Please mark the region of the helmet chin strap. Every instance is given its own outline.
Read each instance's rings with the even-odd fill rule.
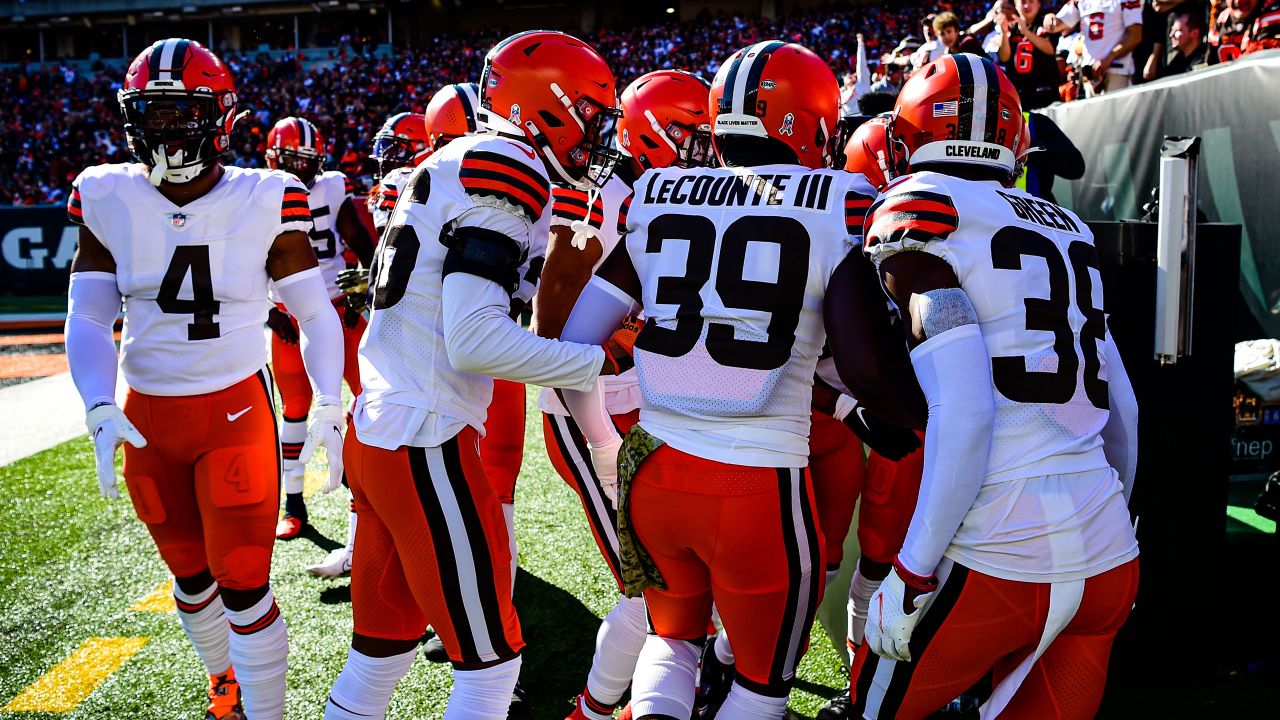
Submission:
[[[154,186],[159,187],[168,169],[167,155],[162,147],[152,152],[153,159],[152,168],[149,175],[149,181]]]

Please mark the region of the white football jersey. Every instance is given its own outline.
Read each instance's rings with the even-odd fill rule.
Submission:
[[[876,264],[901,251],[924,251],[947,261],[974,306],[992,367],[996,412],[984,487],[947,554],[970,566],[1011,580],[1052,575],[1063,580],[1107,555],[1108,560],[1136,550],[1119,483],[1104,454],[1101,432],[1109,417],[1107,344],[1112,342],[1107,331],[1098,259],[1091,230],[1071,211],[995,182],[979,182],[923,171],[900,179],[888,187],[868,213],[867,249]],[[1028,549],[1024,552],[1009,552],[1015,539]]]
[[[1063,6],[1057,13],[1059,19],[1073,27],[1079,22],[1086,53],[1085,62],[1091,63],[1106,56],[1123,38],[1127,27],[1142,24],[1142,0],[1077,0]],[[1123,75],[1132,75],[1134,71],[1134,61],[1131,53],[1114,61],[1108,72]]]
[[[375,191],[369,195],[367,202],[374,226],[379,235],[383,233],[389,221],[391,213],[394,208],[400,192],[413,172],[414,167],[401,167],[390,172],[385,176],[381,178]]]
[[[590,231],[601,243],[603,251],[592,270],[597,270],[621,240],[622,230],[618,225],[622,206],[631,195],[631,188],[620,177],[612,176],[600,190],[585,191],[557,186],[552,190],[551,227],[561,226],[585,232]],[[598,381],[604,391],[606,408],[611,415],[626,414],[640,407],[640,393],[635,368],[618,375],[601,375]],[[539,409],[546,413],[567,416],[568,412],[552,389],[544,388],[539,397]]]
[[[287,231],[310,231],[311,225],[307,191],[297,179],[285,172],[225,167],[223,176],[208,194],[179,208],[150,184],[146,168],[138,164],[108,164],[85,169],[76,180],[69,206],[72,219],[88,227],[115,259],[117,284],[124,299],[125,318],[119,361],[128,386],[142,393],[161,396],[189,396],[213,392],[233,385],[266,366],[268,356],[261,329],[266,318],[268,282],[267,255],[276,237]]]
[[[337,228],[337,217],[343,203],[352,196],[352,184],[343,172],[336,171],[325,171],[317,175],[309,191],[309,203],[313,224],[309,235],[329,296],[334,299],[343,296],[337,285],[338,274],[346,268],[345,252],[346,245]],[[278,304],[282,301],[272,282],[269,299]]]
[[[363,391],[357,402],[355,425],[362,442],[391,450],[403,445],[426,447],[439,446],[469,424],[482,433],[492,390],[492,378],[456,370],[449,362],[445,345],[442,314],[443,264],[447,249],[442,241],[456,220],[469,210],[520,215],[531,228],[520,275],[523,282],[535,287],[549,235],[550,182],[541,161],[526,146],[491,135],[457,138],[418,166],[403,186],[370,272],[372,299],[369,323],[360,345],[359,365]]]
[[[812,170],[796,165],[771,165],[748,169],[668,169],[647,171],[638,181],[626,217],[625,245],[640,282],[646,324],[635,345],[635,364],[642,392],[641,426],[678,450],[711,460],[745,466],[797,468],[807,466],[812,384],[816,362],[824,345],[823,300],[831,274],[860,240],[862,209],[874,191],[862,176],[835,170]]]

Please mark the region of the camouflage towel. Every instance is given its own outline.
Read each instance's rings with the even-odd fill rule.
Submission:
[[[618,495],[617,520],[622,583],[626,597],[640,597],[647,588],[666,590],[667,586],[656,564],[640,542],[630,521],[629,510],[630,493],[633,479],[644,460],[665,443],[646,432],[637,423],[628,433],[619,452]]]

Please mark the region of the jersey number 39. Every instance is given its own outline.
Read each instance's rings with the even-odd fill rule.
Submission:
[[[770,371],[782,367],[791,357],[807,284],[810,238],[803,224],[791,217],[766,216],[738,218],[724,230],[714,288],[725,308],[771,313],[765,341],[736,339],[734,325],[705,320],[702,288],[710,281],[718,229],[710,219],[701,215],[667,214],[655,218],[649,225],[645,253],[661,253],[666,241],[683,241],[689,244],[684,276],[666,276],[658,278],[655,299],[658,304],[677,306],[675,327],[659,327],[657,323],[648,322],[637,338],[636,348],[670,357],[681,357],[693,349],[702,335],[703,325],[708,325],[705,344],[708,354],[722,366]],[[749,246],[752,242],[778,245],[777,282],[768,282],[743,278]]]

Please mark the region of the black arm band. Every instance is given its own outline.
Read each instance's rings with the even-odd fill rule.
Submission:
[[[519,268],[523,260],[523,252],[515,240],[499,232],[479,227],[465,226],[456,228],[445,237],[447,252],[443,263],[442,276],[446,277],[455,272],[471,274],[493,281],[509,293],[514,293],[519,287]]]

